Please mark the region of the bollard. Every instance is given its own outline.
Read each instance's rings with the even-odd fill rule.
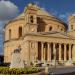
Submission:
[[[45,73],[48,74],[49,72],[49,67],[47,65],[45,68]]]

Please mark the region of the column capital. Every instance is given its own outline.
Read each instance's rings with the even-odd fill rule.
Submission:
[[[56,42],[53,42],[53,44],[56,44]]]
[[[64,43],[64,45],[67,45],[67,43]]]
[[[48,45],[51,45],[51,42],[47,42]]]
[[[41,41],[42,44],[46,43],[42,41]]]
[[[59,43],[57,44],[61,44],[63,43]]]
[[[73,44],[68,44],[71,45]]]
[[[51,42],[47,42],[47,44],[51,44]]]
[[[57,43],[60,45],[62,45],[62,43]]]

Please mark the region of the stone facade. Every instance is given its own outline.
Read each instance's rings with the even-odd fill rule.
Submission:
[[[4,50],[4,62],[6,63],[10,63],[11,61],[11,54],[14,50],[18,48],[18,46],[21,46],[21,58],[23,61],[30,62],[35,62],[36,60],[42,62],[46,62],[51,63],[53,61],[62,62],[66,63],[67,61],[71,61],[75,62],[75,36],[73,36],[75,32],[75,27],[73,22],[72,24],[71,20],[74,18],[69,18],[69,32],[68,29],[67,24],[62,21],[54,16],[50,15],[49,13],[44,10],[40,8],[36,5],[32,4],[29,4],[25,9],[23,13],[21,15],[14,19],[10,21],[6,24],[4,28],[5,28],[5,33]],[[73,25],[73,29],[72,27],[71,25]]]

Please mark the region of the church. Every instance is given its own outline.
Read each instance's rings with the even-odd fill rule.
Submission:
[[[51,64],[51,66],[54,62],[58,63],[58,65],[62,64],[66,66],[67,65],[73,65],[75,62],[75,14],[70,15],[68,19],[68,25],[64,22],[56,17],[50,14],[46,11],[34,4],[31,3],[26,6],[28,7],[25,7],[24,12],[19,15],[19,16],[12,20],[7,23],[4,28],[5,32],[4,33],[4,62],[6,63],[10,63],[12,58],[12,52],[16,49],[20,48],[21,50],[20,54],[21,58],[21,60],[27,62],[27,63],[31,62],[35,63],[35,61],[43,63]]]

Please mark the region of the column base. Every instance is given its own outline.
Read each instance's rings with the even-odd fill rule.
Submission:
[[[69,60],[65,62],[64,65],[67,66],[73,66],[73,61],[71,60]]]
[[[52,66],[58,65],[58,62],[56,60],[52,60],[50,63],[51,67]]]

